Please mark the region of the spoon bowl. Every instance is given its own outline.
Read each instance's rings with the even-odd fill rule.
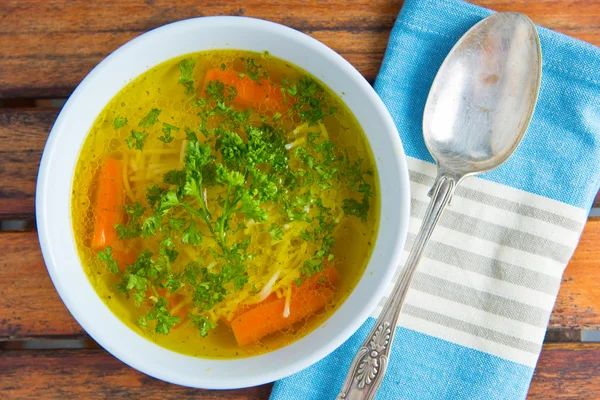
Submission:
[[[424,110],[423,127],[424,140],[438,167],[438,175],[430,192],[431,200],[405,265],[373,328],[356,354],[337,400],[362,400],[373,399],[382,380],[387,366],[398,319],[406,294],[428,241],[445,208],[449,203],[457,186],[464,177],[492,170],[507,160],[522,140],[533,115],[541,80],[541,50],[536,28],[530,19],[520,13],[496,13],[475,25],[458,41],[444,61],[432,85]]]
[[[511,12],[494,14],[474,26],[460,39],[446,58],[436,76],[426,103],[423,121],[423,131],[425,142],[434,159],[449,172],[462,177],[491,170],[506,161],[523,138],[533,114],[541,80],[541,52],[539,40],[534,23],[523,14]]]

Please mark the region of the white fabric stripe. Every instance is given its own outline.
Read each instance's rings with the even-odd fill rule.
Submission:
[[[558,214],[565,218],[585,222],[587,215],[587,210],[576,207],[548,198],[517,189],[498,183],[474,177],[464,179],[461,185],[478,191],[484,192],[497,197],[511,200],[518,203],[525,204],[553,213]],[[410,170],[416,171],[435,177],[437,172],[435,164],[424,161],[411,157],[407,157],[407,163]]]
[[[462,232],[474,237],[482,238],[494,243],[498,246],[511,247],[509,248],[518,249],[566,264],[572,255],[573,249],[562,244],[558,241],[549,240],[513,229],[507,228],[472,217],[460,214],[453,210],[446,210],[439,221],[439,226],[448,228],[457,232]],[[425,212],[429,202],[418,200],[413,198],[411,201],[411,216],[421,219]]]
[[[503,199],[484,192],[475,190],[460,184],[454,195],[455,198],[465,198],[488,206],[492,209],[499,209],[539,220],[577,232],[582,231],[584,222],[566,218],[558,214],[539,209],[529,205],[518,203],[508,199]],[[434,177],[415,171],[409,171],[411,182],[429,187],[433,186],[434,181]]]
[[[508,228],[535,235],[548,240],[555,240],[559,237],[561,244],[571,247],[576,246],[580,236],[580,231],[574,231],[537,219],[517,214],[509,211],[499,210],[484,204],[464,198],[455,198],[447,210],[455,212]],[[411,196],[422,201],[429,202],[429,197],[426,195],[431,188],[424,185],[413,182],[411,182]]]
[[[434,262],[437,261],[465,271],[469,271],[479,275],[485,276],[499,282],[504,282],[543,293],[551,295],[553,302],[561,282],[560,278],[555,278],[514,265],[502,262],[492,258],[484,257],[468,251],[434,241],[430,241],[427,246],[424,253],[424,257]],[[415,239],[415,234],[408,234],[405,247],[406,251],[411,248]],[[397,279],[396,275],[393,279]]]
[[[428,259],[424,259],[419,268],[419,272],[441,278],[448,281],[509,299],[527,304],[551,312],[555,299],[555,295],[547,294],[519,286],[505,281],[494,279],[484,276],[440,262]]]
[[[459,248],[464,249],[476,254],[496,259],[500,261],[516,265],[530,270],[548,275],[555,278],[560,279],[565,268],[565,264],[537,255],[520,250],[506,247],[501,247],[496,243],[481,239],[440,226],[437,226],[431,238],[431,240]],[[416,234],[420,227],[421,219],[411,218],[409,224],[409,233]]]
[[[504,345],[536,355],[539,350],[539,344],[532,341],[525,340],[521,338],[502,333],[485,327],[455,318],[446,314],[436,312],[424,309],[417,306],[406,304],[403,309],[404,313],[411,316],[429,321],[436,324],[462,331],[468,334],[476,336]]]
[[[461,184],[450,207],[446,212],[432,236],[405,302],[405,306],[398,325],[529,366],[534,368],[564,269],[580,236],[580,232],[587,218],[586,211],[554,200],[478,178],[468,178]],[[436,165],[408,157],[408,162],[411,172],[412,206],[407,245],[403,254],[402,266],[421,224],[421,218],[429,201],[427,194],[436,174]],[[371,316],[377,317],[381,309],[382,301]],[[385,292],[386,299],[391,290],[391,286]]]
[[[521,364],[534,368],[536,364],[538,356],[530,353],[477,336],[455,329],[444,326],[419,318],[403,313],[400,317],[399,326],[410,329],[466,347],[485,352]]]
[[[488,313],[518,321],[541,328],[546,328],[548,321],[550,311],[531,306],[521,302],[507,299],[503,297],[487,293],[484,291],[467,287],[463,285],[449,282],[441,278],[418,272],[415,276],[411,286],[412,289],[428,293],[439,298],[439,301],[447,300],[462,304],[466,307],[470,307],[484,311]]]
[[[535,343],[543,339],[546,327],[536,327],[513,320],[499,315],[483,312],[479,309],[467,306],[463,304],[450,300],[445,300],[431,294],[411,289],[407,296],[405,304],[409,304],[417,307],[451,317],[455,319],[473,324],[498,332]],[[420,316],[413,313],[411,314],[414,316]]]

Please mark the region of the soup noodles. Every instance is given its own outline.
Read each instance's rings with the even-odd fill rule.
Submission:
[[[84,142],[75,171],[72,200],[72,221],[80,258],[91,283],[108,307],[130,328],[165,348],[194,356],[220,358],[244,357],[273,350],[296,340],[318,326],[342,303],[361,277],[369,258],[376,234],[379,202],[375,164],[362,130],[340,98],[307,73],[266,53],[221,50],[186,55],[156,66],[129,83],[102,111]]]

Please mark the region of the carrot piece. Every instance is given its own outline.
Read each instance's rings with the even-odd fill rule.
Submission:
[[[305,290],[294,292],[291,297],[290,310],[290,314],[286,319],[283,315],[286,298],[281,298],[259,306],[243,313],[233,320],[231,325],[234,335],[239,346],[243,346],[257,341],[266,336],[288,327],[314,313],[322,308],[332,300],[334,293],[332,289],[325,287],[319,289]]]
[[[113,258],[117,261],[119,270],[122,272],[126,269],[126,266],[134,263],[137,259],[137,257],[133,251],[121,250],[113,250],[112,255],[113,253]]]
[[[123,214],[124,196],[122,182],[122,178],[121,161],[109,158],[104,160],[104,165],[99,175],[98,180],[96,203],[94,212],[95,216],[95,223],[91,246],[93,250],[100,250],[112,245],[117,242],[117,234],[114,225],[123,221]]]
[[[277,300],[277,294],[273,293],[261,302],[247,305],[243,305],[235,311],[230,319],[223,317],[221,318],[221,322],[223,322],[227,327],[231,327],[231,322],[240,315],[247,311],[253,309],[262,304],[265,304],[272,301]]]
[[[335,267],[330,267],[318,273],[317,273],[303,283],[298,287],[295,285],[292,286],[293,292],[312,290],[324,285],[333,287],[339,278],[339,274]],[[228,327],[231,327],[231,322],[240,315],[247,311],[253,309],[262,304],[268,303],[277,299],[276,293],[272,293],[271,295],[261,302],[248,305],[244,305],[234,312],[231,319],[221,318],[221,322]]]
[[[207,71],[204,82],[204,87],[203,92],[205,91],[209,82],[214,81],[219,81],[226,85],[235,87],[237,95],[231,102],[234,106],[245,108],[252,107],[256,108],[263,104],[270,110],[281,112],[285,111],[289,108],[284,99],[280,88],[273,85],[266,79],[262,79],[255,81],[247,77],[240,77],[237,72],[229,70],[224,71],[217,68]],[[291,97],[287,97],[287,101],[291,104]]]

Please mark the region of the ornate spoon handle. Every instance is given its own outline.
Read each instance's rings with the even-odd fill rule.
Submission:
[[[383,379],[390,355],[391,347],[400,311],[412,279],[427,243],[440,217],[454,192],[458,179],[446,175],[439,172],[431,192],[432,198],[424,217],[422,225],[409,255],[404,269],[399,279],[395,285],[374,326],[355,356],[350,367],[343,386],[336,400],[362,400],[373,399]]]

